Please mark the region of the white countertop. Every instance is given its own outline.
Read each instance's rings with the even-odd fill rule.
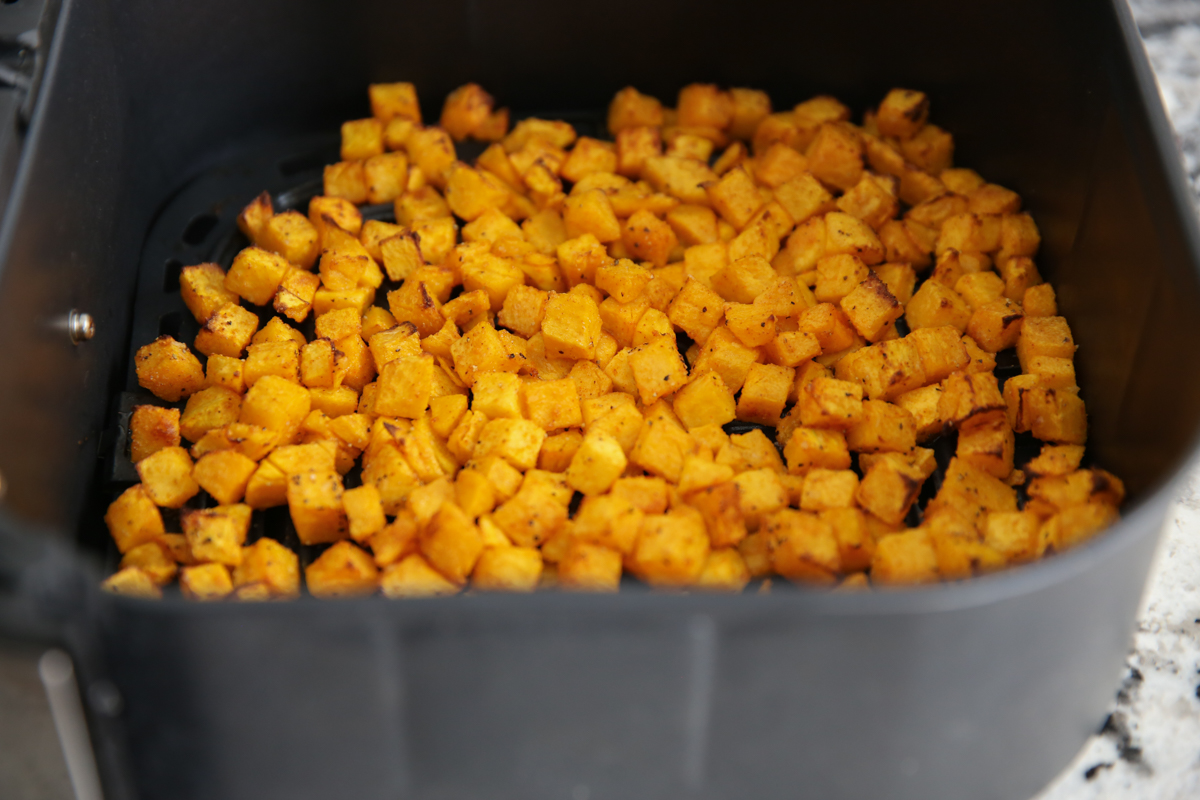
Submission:
[[[1089,740],[1074,761],[1036,800],[1194,800],[1200,797],[1200,466],[1188,476],[1186,487],[1168,515],[1163,540],[1143,603],[1127,671],[1103,730]],[[1195,0],[1130,0],[1168,110],[1178,135],[1192,186],[1200,198],[1200,3]]]

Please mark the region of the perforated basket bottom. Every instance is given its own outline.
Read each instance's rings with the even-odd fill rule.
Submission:
[[[288,140],[204,171],[165,201],[148,234],[141,254],[124,389],[114,401],[101,477],[101,495],[105,505],[139,478],[129,457],[128,422],[135,404],[169,405],[138,387],[132,354],[164,333],[190,345],[200,328],[184,303],[179,291],[180,270],[187,265],[213,261],[227,270],[238,252],[250,244],[236,226],[236,215],[263,190],[270,194],[276,211],[294,209],[306,214],[309,200],[321,192],[323,166],[340,160],[337,136],[319,135]],[[286,506],[254,513],[248,543],[266,535],[298,552],[302,570],[327,546],[304,546],[299,543]],[[911,526],[920,524],[922,507],[938,492],[945,471],[956,450],[957,435],[950,431],[922,445],[934,449],[938,469],[927,481],[906,522]],[[603,115],[561,113],[552,116],[572,122],[581,135],[604,137]],[[93,533],[83,544],[104,550],[105,566],[112,572],[121,557],[108,537]],[[1042,444],[1028,433],[1016,434],[1016,465],[1023,464],[1038,453]],[[1021,371],[1013,349],[997,354],[996,375],[1001,383]],[[364,219],[394,221],[392,204],[362,207]],[[774,428],[735,420],[724,427],[729,434],[760,428],[774,442]],[[458,147],[460,160],[473,161],[483,147],[466,142]],[[179,510],[163,509],[164,523],[169,531],[179,531]],[[216,503],[202,490],[184,509],[203,508]],[[399,285],[387,280],[377,293],[376,304],[386,307],[386,294]],[[276,313],[270,308],[247,306],[265,323]],[[358,485],[360,478],[357,467],[345,476],[346,488]],[[314,338],[312,315],[299,328],[307,338]],[[691,343],[681,334],[681,353]],[[851,467],[861,473],[854,454]],[[1025,502],[1024,491],[1018,490],[1020,504]],[[572,513],[581,498],[577,495],[572,505]]]

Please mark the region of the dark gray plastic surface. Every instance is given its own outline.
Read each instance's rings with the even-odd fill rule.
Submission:
[[[1197,232],[1171,136],[1126,8],[1099,2],[874,3],[552,2],[289,2],[174,4],[67,1],[0,242],[0,465],[10,490],[0,509],[0,610],[21,622],[38,617],[74,650],[86,686],[109,679],[125,698],[122,714],[91,718],[109,798],[413,797],[426,798],[850,797],[1025,798],[1052,776],[1097,725],[1117,680],[1173,476],[1192,451],[1200,410],[1200,330]],[[1045,563],[955,586],[855,596],[781,590],[769,596],[465,597],[436,601],[207,607],[138,603],[97,596],[86,570],[101,547],[102,437],[126,377],[137,262],[160,209],[193,178],[261,147],[366,114],[365,84],[402,78],[418,83],[430,119],[448,90],[474,79],[517,112],[595,110],[626,82],[670,100],[681,85],[699,79],[767,88],[781,108],[821,91],[841,96],[859,112],[896,84],[930,91],[935,121],[956,133],[957,160],[1020,192],[1043,230],[1042,266],[1081,345],[1076,361],[1092,418],[1092,446],[1100,463],[1124,478],[1134,495],[1124,523],[1092,545]],[[54,322],[73,307],[96,316],[97,339],[74,348]]]

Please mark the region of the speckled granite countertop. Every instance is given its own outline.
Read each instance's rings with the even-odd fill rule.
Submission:
[[[1184,490],[1169,514],[1157,563],[1152,574],[1128,662],[1129,669],[1101,731],[1092,737],[1069,767],[1035,800],[1194,800],[1200,797],[1200,466],[1190,473]],[[1164,102],[1177,132],[1191,184],[1200,199],[1200,0],[1131,0],[1131,4],[1159,82]]]

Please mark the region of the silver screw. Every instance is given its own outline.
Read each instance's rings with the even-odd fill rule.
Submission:
[[[72,309],[68,314],[67,327],[72,343],[77,344],[92,339],[95,334],[95,326],[93,318],[90,314]]]

